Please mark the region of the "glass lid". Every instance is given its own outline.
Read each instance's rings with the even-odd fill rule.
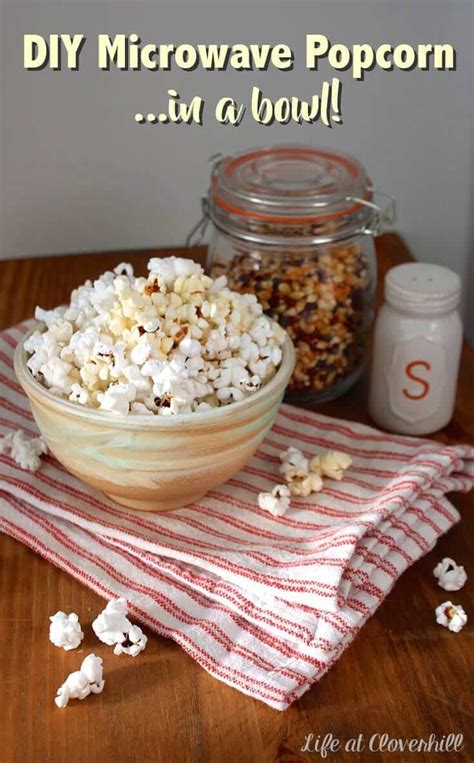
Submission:
[[[361,164],[353,157],[327,149],[291,145],[247,151],[225,158],[217,164],[214,171],[211,192],[212,202],[231,213],[257,219],[279,222],[311,221],[318,221],[350,214],[360,209],[363,202],[371,199],[370,182]]]

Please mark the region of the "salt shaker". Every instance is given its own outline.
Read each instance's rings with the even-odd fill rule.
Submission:
[[[424,435],[438,430],[448,423],[453,414],[462,341],[462,325],[457,309],[460,300],[461,284],[459,276],[447,268],[432,264],[410,263],[392,268],[385,277],[385,303],[380,310],[376,323],[369,400],[369,412],[374,421],[383,428],[395,432],[413,435]]]

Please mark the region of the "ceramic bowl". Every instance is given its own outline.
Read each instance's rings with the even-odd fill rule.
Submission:
[[[14,366],[18,380],[29,399],[33,415],[51,453],[74,475],[123,506],[144,511],[163,511],[185,506],[200,499],[207,491],[221,484],[234,475],[249,461],[273,423],[294,367],[295,352],[289,337],[284,344],[282,362],[275,376],[261,389],[245,400],[200,413],[163,416],[130,415],[122,418],[110,412],[86,408],[53,395],[35,379],[26,365],[27,355],[23,347],[28,334],[19,343],[15,351]]]

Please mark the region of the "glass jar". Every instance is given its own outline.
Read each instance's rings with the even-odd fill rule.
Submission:
[[[376,265],[373,235],[377,232],[382,210],[374,203],[371,184],[361,164],[352,157],[331,151],[301,146],[278,146],[270,148],[248,151],[214,161],[209,192],[203,204],[205,216],[213,222],[213,233],[208,252],[207,269],[212,276],[226,275],[231,288],[241,292],[255,294],[267,314],[279,322],[288,332],[295,346],[297,355],[296,367],[286,397],[295,402],[319,402],[337,397],[349,389],[362,372],[369,330],[373,322],[376,276]]]

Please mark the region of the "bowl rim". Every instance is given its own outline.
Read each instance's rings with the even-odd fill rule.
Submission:
[[[285,341],[282,347],[282,359],[277,371],[270,381],[250,396],[238,402],[204,411],[163,416],[150,416],[146,414],[130,414],[126,416],[119,416],[113,412],[81,406],[73,402],[54,395],[35,378],[26,364],[26,352],[23,344],[38,329],[46,325],[42,322],[37,322],[18,342],[14,352],[14,370],[18,380],[28,396],[28,388],[39,397],[50,403],[56,409],[85,420],[127,428],[138,426],[159,429],[164,427],[169,428],[181,425],[188,426],[193,423],[200,424],[217,422],[221,419],[255,406],[261,399],[269,396],[284,384],[283,392],[287,385],[295,366],[296,354],[292,340],[286,332]],[[268,318],[274,323],[274,319]]]

